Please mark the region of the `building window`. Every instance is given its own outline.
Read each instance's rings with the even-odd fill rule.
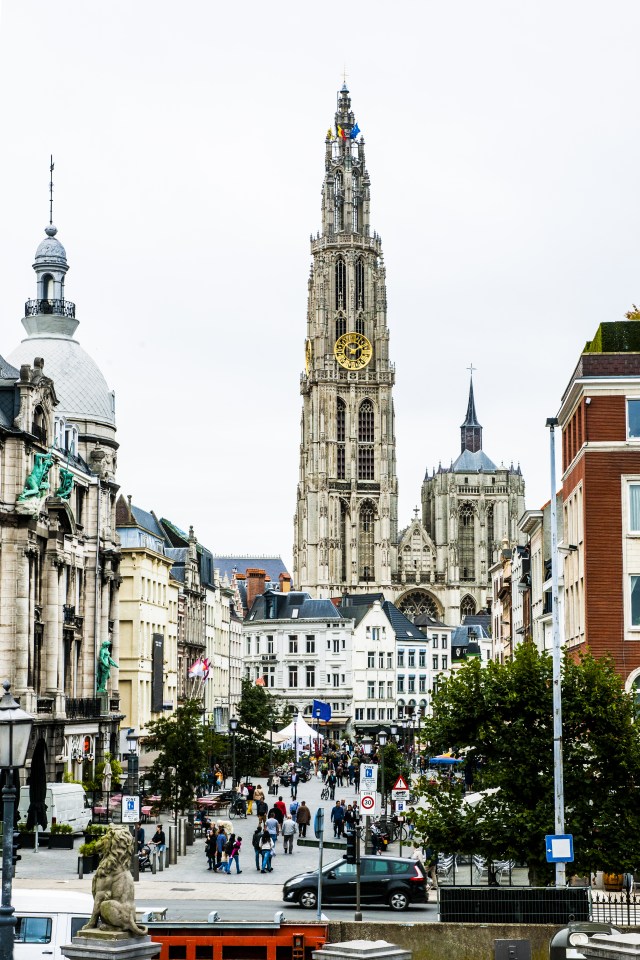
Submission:
[[[364,335],[365,331],[365,322],[363,314],[358,314],[355,321],[355,331],[360,334]]]
[[[432,669],[438,669],[438,656],[434,655],[432,659]]]
[[[379,681],[378,686],[378,698],[380,699],[384,699],[385,693],[385,682],[383,681]]]
[[[408,685],[407,692],[410,693],[415,693],[415,676],[409,676],[408,679]]]
[[[640,533],[640,484],[636,483],[629,483],[629,531],[633,533]]]
[[[336,673],[332,675],[332,684],[334,688],[338,688],[339,686],[339,674]]]
[[[394,716],[393,715],[393,708],[387,708],[387,720],[393,720]]]
[[[315,653],[315,637],[309,634],[306,638],[306,653],[311,654]]]
[[[364,281],[365,275],[363,258],[359,257],[356,262],[356,283],[355,287],[356,299],[356,310],[363,310],[365,306],[365,290]],[[356,205],[354,202],[354,210],[356,209]]]
[[[267,635],[267,654],[272,655],[274,652],[274,640],[273,635]]]
[[[369,700],[375,698],[375,681],[368,681],[367,686],[367,696]]]
[[[426,650],[422,648],[419,652],[419,667],[426,667]]]
[[[289,666],[289,688],[297,688],[298,684],[298,670],[297,666]]]
[[[458,517],[458,529],[460,576],[461,581],[473,581],[475,577],[475,513],[472,503],[466,501],[460,505]]]
[[[246,655],[249,656],[251,655],[251,637],[247,637],[246,640]]]
[[[334,638],[333,641],[333,653],[335,654],[339,654],[340,650],[340,642],[339,638]]]
[[[358,441],[361,443],[374,443],[374,418],[373,405],[369,399],[363,401],[359,408],[358,421]]]
[[[419,678],[419,692],[421,693],[425,693],[426,691],[426,676],[424,675],[420,675]]]
[[[411,649],[408,652],[408,667],[415,667],[415,650]]]
[[[375,720],[376,712],[375,708],[367,708],[367,720],[371,721]]]
[[[347,325],[346,317],[343,313],[339,313],[336,318],[335,325],[335,338],[336,340],[344,334],[346,333],[346,329]]]
[[[358,539],[359,571],[360,579],[367,583],[374,578],[374,508],[370,501],[365,501],[361,507],[359,517],[359,535]]]
[[[367,446],[359,445],[358,450],[358,480],[374,480],[374,451],[372,446]]]
[[[393,681],[387,681],[387,699],[393,699],[394,694],[393,687]]]
[[[343,230],[344,199],[343,180],[341,171],[338,171],[335,176],[334,183],[334,230],[338,232]],[[344,261],[340,260],[342,263],[344,269]]]
[[[400,649],[398,649],[397,654],[397,666],[400,667],[404,667],[405,664],[404,659],[404,650]]]
[[[297,635],[289,635],[289,654],[298,654],[298,639]]]
[[[404,676],[400,674],[397,678],[397,693],[404,693]]]
[[[393,654],[391,653],[387,653],[387,669],[393,669]]]
[[[491,503],[487,509],[486,517],[487,535],[487,554],[489,561],[488,566],[492,565],[494,561],[494,542],[495,538],[494,531],[494,507]]]
[[[470,595],[466,595],[463,599],[460,605],[460,614],[461,622],[468,616],[474,615],[476,611],[476,604],[474,599]]]
[[[448,639],[446,635],[441,636],[441,646],[443,650],[447,649],[448,643]]]
[[[378,711],[378,719],[382,721],[382,719],[383,721],[385,716],[385,712],[384,708],[379,708]]]
[[[358,721],[362,721],[364,718],[364,709],[362,708],[356,708],[355,711],[355,720]]]
[[[307,688],[311,688],[315,687],[315,666],[306,666],[306,684]]]
[[[636,575],[632,575],[630,579],[631,581],[631,622],[632,626],[640,626],[640,576]]]
[[[367,655],[367,667],[370,668],[374,668],[375,666],[375,652],[371,651],[369,651]]]
[[[432,639],[432,645],[433,649],[437,649],[439,644],[439,639],[437,635],[434,635]]]
[[[635,439],[640,438],[640,400],[633,400],[629,399],[627,403],[628,433],[628,438]]]
[[[372,638],[375,642],[380,640],[380,629],[377,625],[372,628]]]
[[[446,655],[442,655],[442,669],[447,669],[448,663],[448,659]]]

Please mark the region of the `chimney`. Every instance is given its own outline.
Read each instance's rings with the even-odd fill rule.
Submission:
[[[291,576],[287,573],[282,573],[279,575],[280,589],[281,593],[286,593],[290,592],[291,588]]]
[[[266,573],[265,569],[251,568],[246,569],[247,583],[247,609],[250,610],[256,597],[264,593]]]

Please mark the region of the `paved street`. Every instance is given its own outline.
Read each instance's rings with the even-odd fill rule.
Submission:
[[[243,840],[240,876],[234,872],[229,876],[208,871],[203,838],[198,838],[193,846],[187,848],[187,854],[167,870],[154,876],[148,871],[141,875],[136,887],[137,905],[169,906],[168,917],[175,919],[205,919],[210,910],[217,910],[223,919],[272,920],[274,912],[283,909],[311,920],[310,911],[284,904],[281,898],[282,885],[286,879],[298,872],[316,868],[318,864],[318,848],[294,845],[294,854],[284,855],[280,838],[277,845],[273,873],[264,876],[256,871],[251,840],[258,819],[253,814],[245,820],[234,820],[234,827]],[[67,889],[91,892],[92,874],[78,880],[78,839],[75,850],[21,850],[22,860],[17,864],[15,887],[50,889],[55,886]],[[321,781],[314,779],[299,786],[298,801],[305,800],[314,815],[319,805],[325,808],[325,840],[333,841],[333,830],[329,819],[332,801],[320,801]],[[433,893],[430,905],[417,906],[401,919],[437,920],[437,909]],[[400,916],[385,908],[368,908],[364,919],[401,920]],[[351,908],[325,908],[324,913],[332,919],[350,918]],[[356,796],[352,788],[337,788],[335,797],[351,802]],[[342,856],[340,850],[324,850],[324,865]],[[288,807],[291,790],[283,788],[280,792]],[[388,849],[395,856],[400,852],[397,843]],[[153,834],[154,826],[150,823],[146,828],[148,838]],[[307,839],[314,837],[312,825],[307,832]]]

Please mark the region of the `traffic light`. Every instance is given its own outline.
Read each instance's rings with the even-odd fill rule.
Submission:
[[[355,831],[352,831],[346,834],[346,851],[344,857],[348,864],[353,864],[357,863],[357,840]]]
[[[21,860],[21,856],[17,852],[21,847],[22,845],[19,831],[15,830],[13,831],[12,852],[12,862],[14,869],[16,865],[17,861]]]

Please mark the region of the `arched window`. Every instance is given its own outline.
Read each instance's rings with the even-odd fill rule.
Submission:
[[[347,506],[344,501],[340,501],[340,533],[341,555],[341,579],[345,584],[347,581],[347,541],[348,519],[349,515]]]
[[[336,321],[336,340],[346,332],[346,318],[344,314],[338,314]]]
[[[364,262],[362,257],[358,257],[356,261],[355,279],[356,307],[357,310],[363,310],[365,306],[365,277]]]
[[[343,257],[338,257],[336,261],[335,274],[335,306],[336,310],[344,310],[346,305],[346,265]]]
[[[441,614],[436,600],[423,590],[414,590],[401,598],[395,603],[399,610],[412,621],[418,616],[426,614],[436,620],[440,619]]]
[[[343,179],[342,172],[338,171],[335,176],[334,183],[334,230],[337,232],[343,230],[344,193],[343,188]]]
[[[47,428],[46,417],[43,408],[38,405],[34,410],[31,433],[43,444],[47,444]]]
[[[460,578],[461,582],[473,582],[475,578],[475,512],[472,504],[468,501],[461,503],[458,516],[459,522],[458,537]]]
[[[461,622],[464,622],[464,618],[468,616],[473,616],[476,612],[476,602],[470,595],[466,595],[462,600],[460,606],[460,614]]]
[[[45,274],[42,278],[42,299],[53,299],[54,293],[54,278],[49,274]]]
[[[358,414],[358,480],[374,480],[374,416],[373,405],[370,400],[364,400],[360,406]]]
[[[355,233],[359,232],[359,211],[360,203],[359,180],[358,175],[354,173],[352,181],[352,229]]]
[[[337,398],[336,422],[337,434],[337,478],[343,480],[346,478],[346,454],[345,450],[346,430],[346,406],[343,398]]]
[[[487,552],[488,566],[492,565],[494,561],[494,544],[495,540],[494,523],[494,505],[492,504],[487,507]]]
[[[375,521],[375,514],[373,504],[369,501],[365,501],[361,506],[359,518],[359,534],[358,538],[359,564],[359,579],[365,583],[373,580],[375,575],[374,531]]]
[[[365,335],[365,323],[364,316],[361,312],[356,318],[355,323],[355,332]]]

